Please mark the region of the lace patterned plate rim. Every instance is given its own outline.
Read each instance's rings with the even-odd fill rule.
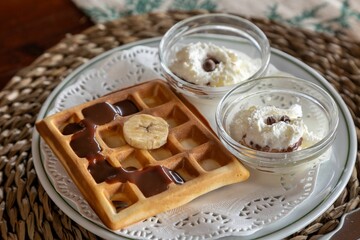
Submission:
[[[301,225],[311,220],[305,220],[308,218],[314,219],[310,215],[320,215],[324,208],[319,209],[321,210],[314,211],[319,203],[326,206],[332,204],[327,201],[323,201],[326,196],[329,200],[329,193],[333,200],[334,200],[336,193],[335,189],[341,189],[345,186],[339,180],[343,180],[349,177],[348,174],[342,174],[342,172],[337,171],[330,174],[330,179],[333,179],[326,183],[318,183],[315,185],[322,185],[323,189],[328,189],[325,191],[320,191],[316,194],[319,196],[310,200],[317,205],[311,204],[304,213],[300,206],[296,207],[301,211],[290,215],[296,215],[296,217],[292,219],[279,220],[276,216],[277,221],[265,227],[251,235],[251,238],[265,236],[265,235],[280,232],[280,234],[287,235],[296,230],[288,231],[279,231],[279,229],[283,228],[290,222],[294,223],[292,225]],[[348,152],[343,154],[345,154],[344,161],[338,169],[349,169],[354,158],[353,149],[353,141],[351,121],[348,121],[349,116],[347,110],[344,108],[342,100],[337,96],[335,91],[329,87],[323,79],[315,72],[302,63],[295,60],[289,56],[276,50],[273,50],[273,55],[275,56],[274,63],[278,67],[283,67],[283,69],[290,69],[292,75],[304,77],[300,75],[305,75],[314,81],[319,82],[325,86],[335,97],[342,109],[342,117],[343,127],[348,130],[346,134],[337,138],[341,138],[348,139],[349,147]],[[50,105],[53,106],[54,98],[58,99],[59,95],[63,94],[65,88],[82,78],[83,79],[90,76],[100,77],[104,77],[104,71],[98,71],[99,68],[105,68],[111,66],[113,61],[108,61],[109,58],[113,58],[111,54],[117,53],[127,47],[121,47],[123,48],[116,49],[100,56],[88,63],[88,66],[81,69],[74,73],[65,80],[67,84],[62,84],[57,88],[44,106],[39,117],[43,116],[48,113],[49,108],[51,109]],[[94,230],[94,225],[83,219],[79,216],[73,206],[69,206],[67,202],[63,199],[59,199],[59,195],[53,194],[49,194],[62,209],[70,208],[70,211],[64,211],[71,217],[90,230],[101,236],[105,236],[107,238],[116,238],[118,237],[105,229],[97,225]],[[42,160],[40,154],[44,154],[39,150],[39,139],[35,132],[34,137],[38,139],[32,143],[38,142],[36,143],[33,149],[38,149],[34,151],[37,161],[34,160],[37,170],[40,168],[39,172],[42,177],[42,182],[46,180],[48,181],[46,185],[46,190],[52,192],[54,191],[54,187],[49,180],[47,173],[39,164],[42,165]],[[232,230],[227,231],[223,231],[217,236],[234,235],[238,235],[238,232],[232,232]],[[153,39],[151,40],[141,42],[149,46],[158,44],[158,39]],[[155,225],[159,223],[154,222],[154,219],[151,219],[135,226],[138,227],[147,222],[150,222]],[[201,215],[193,216],[196,221],[200,221],[205,218]],[[173,213],[177,216],[182,215],[180,210]],[[193,224],[192,222],[183,223],[184,226],[189,226]],[[111,82],[103,88],[107,88],[114,83]],[[143,75],[142,70],[140,70],[138,75]],[[252,233],[251,231],[247,231],[245,235]],[[322,168],[326,167],[327,164],[323,164]],[[135,46],[130,44],[127,48]],[[94,69],[91,71],[86,71],[89,69]],[[299,219],[305,219],[299,222]],[[135,231],[137,235],[140,232]],[[107,64],[103,63],[107,60]],[[210,216],[210,218],[214,218],[214,216]],[[290,64],[290,67],[285,66]],[[232,201],[229,199],[228,203]],[[129,233],[126,231],[125,235]],[[198,231],[199,227],[195,230]],[[210,206],[211,210],[213,206]],[[204,213],[208,213],[206,210]],[[263,227],[266,224],[262,224]],[[154,66],[156,69],[156,64]],[[201,202],[203,198],[200,199]]]
[[[139,233],[146,238],[167,239],[173,238],[183,239],[186,233],[188,238],[196,227],[196,234],[191,237],[223,236],[232,235],[249,235],[274,222],[286,216],[299,204],[309,197],[316,181],[318,167],[315,165],[309,169],[289,176],[282,176],[268,175],[265,181],[252,177],[252,183],[243,183],[230,186],[217,191],[213,191],[204,197],[189,204],[156,216],[143,222],[129,227],[123,230],[117,231],[120,235],[133,238],[137,237]],[[57,98],[53,108],[49,113],[58,112],[76,105],[93,99],[119,88],[125,88],[132,84],[137,84],[155,78],[162,78],[159,72],[158,49],[140,46],[111,55],[99,69],[92,69],[81,75],[76,83],[65,89]],[[42,149],[45,154],[45,167],[51,178],[57,191],[74,203],[81,214],[85,217],[101,225],[101,223],[64,170],[59,162],[49,149],[46,144],[42,144]],[[212,104],[210,109],[216,109],[216,100]],[[240,197],[242,192],[247,192],[246,196]],[[269,185],[269,180],[274,182]],[[272,66],[271,72],[275,72]]]

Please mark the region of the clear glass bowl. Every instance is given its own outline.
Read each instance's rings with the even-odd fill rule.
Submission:
[[[300,167],[308,166],[310,163],[314,164],[329,157],[330,148],[335,138],[339,119],[338,108],[335,102],[327,92],[317,85],[306,80],[290,77],[264,77],[250,80],[238,85],[225,95],[221,100],[216,111],[216,124],[219,137],[228,150],[244,163],[249,166],[256,169],[272,173],[288,173],[296,170]],[[308,147],[290,152],[267,152],[255,150],[239,143],[231,137],[230,125],[233,120],[236,113],[241,109],[246,109],[251,106],[255,105],[260,106],[274,106],[280,108],[288,108],[294,104],[299,104],[302,108],[303,116],[303,120],[309,131],[314,133],[321,139],[314,144]]]
[[[220,98],[231,89],[234,85],[229,86],[215,87],[193,84],[178,77],[171,71],[169,67],[175,58],[175,54],[183,47],[191,43],[203,42],[225,47],[234,51],[246,54],[252,59],[260,61],[258,70],[248,79],[260,77],[264,75],[270,60],[270,48],[268,40],[264,33],[255,25],[248,20],[228,14],[205,14],[185,19],[171,27],[163,37],[159,46],[159,54],[162,71],[171,86],[179,92],[189,96],[200,98]]]

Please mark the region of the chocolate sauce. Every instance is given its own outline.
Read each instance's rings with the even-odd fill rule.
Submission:
[[[78,123],[70,123],[63,129],[63,134],[67,135],[72,134],[70,145],[79,158],[86,158],[89,162],[88,170],[97,183],[108,182],[108,183],[121,182],[123,183],[128,182],[134,183],[141,190],[145,197],[149,197],[162,192],[168,189],[170,183],[183,184],[184,180],[176,172],[162,166],[149,166],[139,170],[133,167],[129,167],[125,169],[121,167],[113,167],[105,158],[101,153],[102,149],[96,139],[95,134],[97,126],[107,123],[115,119],[116,115],[125,116],[133,114],[140,111],[131,100],[126,100],[115,103],[114,105],[105,102],[96,104],[81,110],[85,118]]]
[[[139,110],[137,106],[130,100],[126,99],[126,100],[121,101],[114,104],[114,105],[117,109],[118,114],[121,116],[126,116],[139,112]]]
[[[117,168],[116,168],[111,165],[104,159],[105,160],[95,161],[89,161],[89,163],[88,170],[96,182],[96,183],[100,183],[105,181],[109,178],[116,176],[118,172]]]
[[[118,114],[114,106],[113,105],[106,102],[101,102],[103,103],[98,103],[91,106],[83,109],[82,112],[84,116],[85,119],[87,119],[95,124],[100,125],[106,124],[106,123],[110,122],[115,119],[116,115]]]
[[[156,165],[158,166],[149,166],[144,168],[144,169],[132,172],[131,178],[133,183],[137,185],[144,195],[145,197],[149,197],[155,195],[164,191],[168,189],[168,185],[173,182],[177,184],[183,184],[184,181],[176,172],[162,166]],[[176,175],[176,178],[173,176]]]
[[[121,167],[113,167],[105,160],[101,161],[91,161],[89,165],[88,169],[91,174],[96,182],[99,183],[106,181],[107,183],[122,182],[122,183],[129,182],[134,183],[141,191],[145,197],[150,197],[157,194],[162,192],[168,189],[170,183],[183,184],[184,180],[175,172],[169,169],[159,165],[146,167],[140,170],[129,171]]]
[[[139,112],[139,110],[135,104],[130,100],[127,99],[122,101],[112,104],[105,102],[95,104],[82,110],[84,117],[90,120],[94,123],[98,125],[102,125],[107,123],[115,119],[116,115],[125,116],[126,116]]]
[[[113,105],[106,102],[98,103],[92,106],[86,108],[82,110],[85,119],[87,119],[97,125],[102,125],[107,123],[113,120],[118,115],[123,116],[127,116],[139,112],[138,107],[130,100],[127,99],[122,101],[118,102]],[[68,123],[62,131],[62,134],[67,135],[73,134],[83,129],[85,127],[80,123]]]
[[[70,145],[76,154],[81,158],[86,158],[89,160],[96,158],[102,158],[99,156],[102,149],[96,140],[95,135],[95,133],[97,125],[93,123],[87,119],[84,119],[79,123],[85,127],[80,131],[76,132],[72,137],[70,143]]]
[[[84,127],[82,124],[78,123],[70,123],[66,125],[62,131],[62,134],[67,135],[73,134],[85,128]]]
[[[65,135],[73,134],[70,144],[72,148],[77,155],[82,158],[86,158],[89,160],[96,158],[97,159],[102,159],[101,150],[102,150],[95,137],[95,132],[97,125],[105,124],[115,119],[116,115],[120,115],[122,116],[132,114],[138,112],[139,110],[133,102],[129,100],[125,100],[117,103],[113,106],[112,104],[105,102],[95,104],[82,110],[83,116],[84,114],[84,119],[78,123],[70,123],[64,127],[62,133]]]

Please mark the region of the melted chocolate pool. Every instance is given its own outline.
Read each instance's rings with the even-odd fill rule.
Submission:
[[[116,116],[118,115],[122,116],[126,116],[139,112],[139,110],[135,104],[130,100],[127,99],[116,103],[113,105],[109,103],[105,102],[95,104],[82,110],[82,112],[85,118],[89,120],[98,125],[102,125],[110,122],[115,119]]]
[[[141,191],[145,197],[150,197],[157,194],[162,192],[168,189],[169,185],[173,182],[177,184],[183,184],[184,180],[175,172],[169,169],[159,165],[151,166],[146,167],[140,170],[133,170],[129,171],[121,167],[114,167],[110,165],[108,161],[103,160],[101,161],[91,161],[88,169],[97,183],[106,182],[108,183],[121,182],[123,183],[128,182],[134,183]]]

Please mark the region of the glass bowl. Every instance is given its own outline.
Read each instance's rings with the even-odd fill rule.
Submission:
[[[297,171],[300,167],[309,167],[309,164],[315,164],[330,158],[331,146],[335,138],[339,119],[338,108],[335,102],[327,92],[317,85],[309,81],[292,77],[263,77],[250,80],[236,86],[221,99],[215,114],[216,121],[216,125],[219,137],[228,150],[232,152],[235,156],[245,164],[255,169],[272,173],[288,173],[293,171]],[[302,116],[303,122],[311,134],[316,137],[316,141],[308,146],[301,146],[297,150],[286,152],[277,152],[258,150],[247,146],[250,144],[245,144],[238,138],[241,134],[246,133],[246,129],[238,131],[234,126],[233,119],[239,119],[237,113],[252,106],[274,106],[277,108],[286,109],[295,104],[300,105],[302,110]],[[253,119],[253,115],[249,115],[248,119]],[[265,116],[262,119],[267,122],[267,117]],[[247,134],[252,134],[248,130]],[[247,130],[252,127],[246,127]]]
[[[199,98],[217,98],[219,99],[235,85],[214,87],[205,85],[199,85],[186,81],[175,74],[170,70],[170,66],[174,62],[176,54],[179,50],[191,43],[210,43],[220,47],[224,47],[231,50],[236,53],[246,54],[252,60],[257,63],[255,72],[249,77],[243,80],[259,77],[264,75],[269,63],[270,57],[270,48],[268,40],[264,33],[254,24],[243,18],[228,14],[204,14],[188,18],[176,24],[168,30],[161,40],[159,47],[159,54],[162,71],[169,84],[177,91],[188,96]]]

